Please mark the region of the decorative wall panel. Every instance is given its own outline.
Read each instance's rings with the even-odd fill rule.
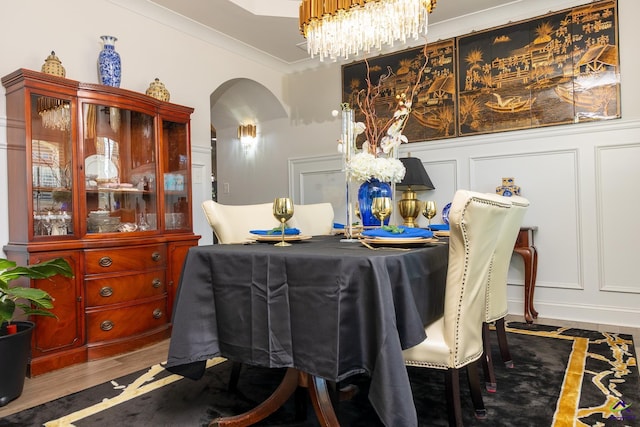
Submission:
[[[334,156],[321,156],[289,160],[289,193],[296,204],[307,204],[325,202],[330,202],[334,209],[334,222],[345,223],[346,217],[346,185],[345,174],[342,168],[342,155]]]
[[[620,118],[619,91],[619,70],[616,1],[598,2],[511,25],[457,38],[459,115],[459,135],[463,135],[529,128],[593,120]]]
[[[545,265],[538,272],[537,282],[539,287],[549,287],[579,289],[583,287],[582,272],[579,202],[579,188],[577,182],[578,170],[577,152],[573,149],[535,153],[521,153],[510,155],[476,156],[470,158],[470,168],[471,188],[492,189],[497,185],[496,178],[502,176],[513,176],[521,187],[522,196],[530,200],[531,206],[523,220],[524,225],[539,226],[534,239],[539,251],[539,265]]]
[[[403,132],[410,142],[439,139],[455,136],[455,115],[456,89],[454,44],[453,39],[427,45],[428,66],[425,71],[417,94],[413,101],[411,115]],[[369,77],[372,85],[377,85],[382,75],[390,74],[381,85],[382,93],[376,104],[376,114],[385,121],[392,117],[397,105],[396,95],[405,91],[414,85],[420,69],[426,60],[422,47],[369,59]],[[357,102],[358,92],[367,88],[367,65],[365,60],[342,66],[342,80],[343,102],[349,103],[355,111],[356,121],[364,121]],[[359,145],[364,141],[358,140]]]
[[[597,190],[598,206],[598,231],[600,267],[601,277],[599,282],[602,290],[624,292],[640,293],[640,283],[637,270],[638,258],[638,250],[625,250],[621,248],[637,248],[640,235],[640,223],[637,219],[640,208],[640,199],[636,196],[640,179],[640,169],[637,164],[640,157],[640,144],[602,147],[597,149],[596,158],[598,174]]]

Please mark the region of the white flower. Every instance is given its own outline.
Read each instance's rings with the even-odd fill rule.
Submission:
[[[385,154],[389,153],[394,149],[399,147],[403,142],[406,143],[408,142],[408,138],[401,133],[402,129],[402,125],[400,119],[393,124],[389,128],[386,135],[381,139],[380,146]]]
[[[352,178],[358,181],[367,181],[374,177],[383,182],[393,182],[397,183],[403,180],[406,171],[404,165],[397,158],[377,157],[365,151],[354,155],[347,165],[348,172]]]

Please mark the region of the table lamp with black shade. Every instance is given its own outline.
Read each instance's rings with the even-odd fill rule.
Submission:
[[[398,203],[398,211],[404,221],[404,225],[408,227],[417,227],[416,218],[421,214],[421,203],[417,198],[416,191],[432,190],[435,188],[430,179],[420,159],[413,157],[399,158],[405,167],[406,171],[404,178],[401,182],[395,185],[397,190],[403,190],[402,197]]]

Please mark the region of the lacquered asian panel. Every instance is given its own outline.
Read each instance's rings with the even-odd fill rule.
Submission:
[[[592,120],[604,120],[620,117],[619,91],[620,87],[616,2],[607,1],[594,3],[507,26],[457,38],[458,74],[459,134],[464,135],[530,128]]]

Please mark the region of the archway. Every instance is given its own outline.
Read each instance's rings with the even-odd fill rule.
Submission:
[[[212,185],[219,190],[216,194],[218,200],[225,200],[225,187],[217,188],[221,178],[229,168],[243,166],[239,159],[244,155],[237,138],[238,125],[250,123],[257,125],[260,133],[262,124],[279,119],[286,119],[288,114],[281,102],[272,92],[263,85],[253,80],[244,78],[237,78],[228,81],[220,85],[210,96],[210,115],[212,130],[212,149],[216,151],[212,155]],[[264,140],[266,135],[262,134],[260,139]],[[213,137],[215,131],[215,140]]]

